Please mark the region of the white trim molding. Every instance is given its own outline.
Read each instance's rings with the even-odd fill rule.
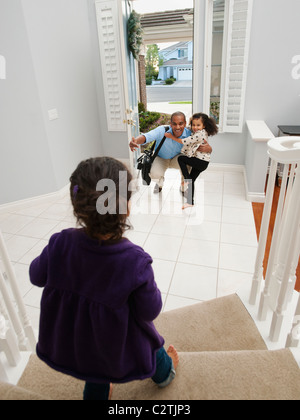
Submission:
[[[54,202],[64,197],[68,192],[70,187],[70,183],[64,187],[56,192],[45,194],[38,196],[9,203],[0,205],[0,214],[13,212],[29,207],[41,204],[45,204]]]

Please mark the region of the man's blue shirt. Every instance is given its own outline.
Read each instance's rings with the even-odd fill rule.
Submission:
[[[158,156],[164,159],[171,159],[180,154],[183,145],[174,141],[174,140],[167,138],[166,139],[161,149],[158,154]],[[161,126],[145,134],[143,134],[146,138],[145,143],[149,143],[156,140],[156,148],[157,148],[165,135],[166,132],[164,126]],[[185,128],[183,133],[180,139],[183,139],[191,136],[191,132],[189,129]],[[167,131],[173,134],[171,127]]]

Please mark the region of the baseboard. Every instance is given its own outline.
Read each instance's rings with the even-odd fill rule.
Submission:
[[[5,213],[14,212],[22,208],[27,207],[34,206],[34,205],[54,202],[64,196],[68,192],[69,188],[69,184],[60,190],[55,192],[31,198],[0,205],[0,214]],[[248,191],[247,179],[244,165],[227,164],[211,163],[208,167],[208,171],[238,172],[243,173],[246,191],[246,197],[248,201],[253,202],[265,202],[265,194],[257,193]],[[122,160],[125,165],[130,164],[127,159]]]
[[[247,201],[253,202],[256,203],[264,203],[265,201],[265,194],[256,193],[250,192],[246,192],[246,197]]]
[[[207,170],[210,171],[215,171],[234,172],[240,172],[244,173],[244,165],[229,164],[211,163],[210,163]]]
[[[3,213],[8,213],[17,211],[20,209],[30,207],[36,205],[55,202],[56,201],[61,198],[68,192],[69,188],[69,184],[67,185],[61,189],[55,192],[39,196],[34,197],[13,202],[5,204],[0,205],[0,214]]]
[[[265,201],[265,193],[255,192],[250,192],[248,186],[247,177],[245,167],[243,167],[244,179],[245,184],[246,196],[247,201],[257,203],[264,203]]]

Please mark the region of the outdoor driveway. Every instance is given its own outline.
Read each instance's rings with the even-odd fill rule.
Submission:
[[[192,82],[175,82],[172,86],[159,85],[147,86],[147,102],[150,103],[166,102],[177,101],[192,101]]]

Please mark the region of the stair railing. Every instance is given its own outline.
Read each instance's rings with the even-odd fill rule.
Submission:
[[[15,272],[9,257],[2,233],[0,232],[0,258],[3,265],[5,277],[1,269],[0,273],[0,350],[3,349],[11,366],[17,364],[18,356],[17,347],[19,351],[35,351],[36,341],[34,331],[27,313],[25,305],[17,283]]]
[[[256,260],[249,303],[256,306],[260,295],[258,310],[258,321],[266,321],[268,312],[272,310],[272,320],[270,328],[270,341],[278,342],[282,329],[283,323],[286,317],[289,303],[293,298],[296,279],[296,271],[299,259],[300,243],[300,137],[280,137],[269,140],[268,151],[271,161],[269,176]],[[277,172],[279,163],[283,169],[281,187],[269,256],[265,281],[263,285],[263,264],[267,240]],[[300,303],[298,303],[290,333],[287,338],[287,345],[292,344],[296,347],[299,343],[298,331],[300,324]]]

